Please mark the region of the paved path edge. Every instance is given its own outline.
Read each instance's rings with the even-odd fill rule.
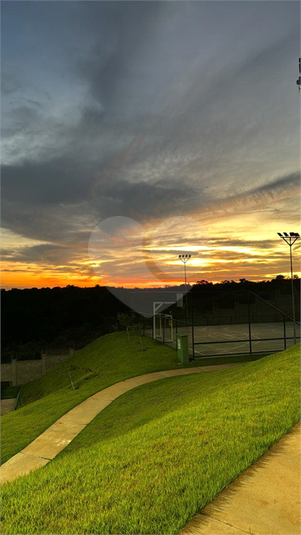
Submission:
[[[301,438],[299,421],[253,464],[216,496],[209,504],[199,511],[181,531],[180,535],[273,535],[301,535],[301,492],[300,485],[301,481],[300,462]]]

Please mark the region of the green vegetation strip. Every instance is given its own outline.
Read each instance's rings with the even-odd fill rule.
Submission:
[[[3,534],[151,534],[177,534],[197,511],[209,502],[295,424],[300,419],[300,348],[296,347],[229,370],[165,379],[139,387],[121,396],[96,417],[61,454],[45,467],[10,483],[3,485],[2,530]]]
[[[180,368],[176,352],[172,349],[157,343],[149,338],[143,338],[143,345],[144,351],[141,351],[138,337],[131,335],[131,342],[128,341],[126,333],[115,333],[101,337],[59,365],[52,369],[42,378],[28,383],[23,387],[18,403],[18,410],[1,417],[1,462],[4,462],[24,448],[59,418],[68,411],[91,395],[115,383],[131,377],[162,370]],[[200,363],[191,363],[192,367]],[[71,379],[76,389],[72,388]]]
[[[235,355],[226,355],[214,357],[196,357],[194,361],[195,365],[200,367],[205,366],[210,366],[223,364],[248,362],[258,360],[267,355],[265,354],[244,354],[242,355],[239,354]]]

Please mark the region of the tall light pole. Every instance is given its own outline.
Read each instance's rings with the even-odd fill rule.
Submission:
[[[292,248],[295,242],[299,239],[300,239],[300,235],[299,234],[294,232],[290,232],[289,234],[285,232],[282,233],[278,232],[278,236],[282,238],[289,246],[290,250],[290,258],[291,280],[291,284],[292,300],[293,322],[294,340],[294,344],[296,344],[296,334],[295,313],[295,301],[294,297],[293,276],[293,271],[292,252]]]
[[[299,58],[299,77],[297,81],[296,82],[299,87],[299,91],[300,93],[301,83],[301,58]]]
[[[188,322],[188,318],[187,301],[187,290],[186,285],[187,287],[186,269],[186,264],[191,258],[191,254],[187,255],[189,254],[184,255],[183,253],[183,255],[179,255],[179,259],[181,260],[184,265],[184,275],[185,291],[186,317],[186,323]]]
[[[191,254],[187,255],[188,254],[184,255],[179,255],[179,259],[183,262],[184,266],[184,274],[185,290],[186,288],[187,281],[186,276],[186,264],[191,258]]]

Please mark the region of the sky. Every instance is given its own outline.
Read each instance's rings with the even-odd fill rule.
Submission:
[[[203,279],[213,282],[246,278],[250,280],[268,280],[280,274],[289,276],[289,247],[277,236],[277,232],[300,232],[300,98],[297,85],[300,42],[300,3],[296,1],[59,1],[5,1],[1,1],[2,97],[1,125],[2,129],[2,287],[96,286],[152,287],[183,283],[183,266],[178,254],[192,254],[187,266],[187,279],[190,284]],[[299,274],[300,246],[298,242],[294,247],[294,271]]]

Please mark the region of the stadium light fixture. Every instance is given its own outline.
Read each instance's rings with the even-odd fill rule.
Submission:
[[[181,254],[183,255],[179,255],[179,259],[181,260],[184,265],[184,274],[185,292],[186,290],[187,283],[186,272],[186,264],[191,258],[191,254],[185,254],[187,255]],[[186,291],[185,298],[186,317],[186,323],[188,323],[188,319],[187,300],[187,293]]]
[[[293,269],[292,252],[292,248],[294,244],[300,237],[299,233],[294,232],[290,232],[289,234],[285,232],[282,233],[278,232],[278,236],[284,240],[289,246],[290,250],[290,258],[291,280],[291,285],[292,301],[293,321],[294,343],[295,345],[296,343],[296,333],[295,312],[295,301],[294,297],[293,276]]]
[[[183,262],[184,266],[184,275],[185,289],[186,287],[187,282],[186,275],[186,264],[191,258],[191,254],[187,255],[189,254],[184,255],[183,253],[183,255],[179,255],[179,259]]]

